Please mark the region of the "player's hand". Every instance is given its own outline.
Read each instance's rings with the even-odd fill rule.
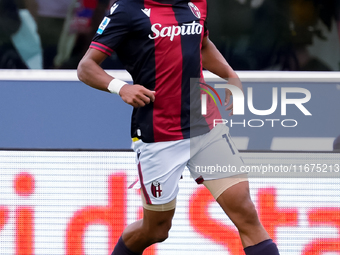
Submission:
[[[226,111],[232,111],[229,114],[229,116],[232,116],[233,114],[233,102],[231,102],[231,100],[232,92],[228,89],[226,89],[225,92],[225,101],[224,105],[226,106]],[[239,88],[243,93],[243,87],[241,82],[239,78],[236,76],[237,77],[227,79],[229,80],[228,84],[233,85]]]
[[[133,85],[125,84],[121,89],[119,93],[123,101],[130,105],[131,105],[136,108],[145,106],[145,105],[151,103],[149,102],[154,102],[155,98],[155,91],[152,91],[148,89],[143,86],[137,84]]]
[[[225,110],[227,111],[231,110],[231,113],[230,111],[229,116],[233,115],[233,104],[232,102],[230,103],[231,98],[232,94],[230,90],[229,89],[225,89],[225,100],[224,105],[227,106]],[[231,103],[230,104],[230,105],[227,104]]]

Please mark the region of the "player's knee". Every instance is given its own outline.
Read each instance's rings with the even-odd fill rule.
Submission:
[[[258,224],[259,220],[258,219],[258,215],[255,206],[252,202],[245,204],[245,209],[244,209],[246,217],[245,218],[245,222],[249,224]]]
[[[254,204],[250,201],[247,202],[243,203],[238,207],[238,211],[235,217],[234,222],[236,226],[239,230],[246,229],[250,226],[254,226],[260,224],[259,222],[258,215]]]
[[[160,225],[159,225],[157,230],[151,231],[153,239],[153,242],[156,243],[162,242],[166,240],[167,239],[169,234],[168,234],[171,227],[171,222],[167,222]]]
[[[159,243],[165,241],[168,237],[168,232],[166,231],[164,232],[162,232],[158,233],[158,234],[155,239],[155,243]]]
[[[172,224],[172,220],[175,210],[176,209],[173,209],[165,211],[153,211],[146,209],[145,207],[142,227],[144,231],[143,232],[150,243],[157,243],[162,242],[168,238],[168,233],[171,228]],[[151,208],[155,210],[155,207]]]

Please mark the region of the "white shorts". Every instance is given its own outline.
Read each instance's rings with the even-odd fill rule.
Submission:
[[[133,143],[133,148],[137,155],[136,160],[138,172],[140,187],[146,203],[152,205],[158,205],[168,203],[176,198],[179,190],[178,183],[181,178],[183,170],[187,166],[192,176],[199,185],[206,180],[220,179],[241,174],[233,170],[238,169],[243,165],[243,161],[229,134],[229,128],[224,125],[218,125],[208,133],[193,138],[167,142],[145,143],[140,140]]]

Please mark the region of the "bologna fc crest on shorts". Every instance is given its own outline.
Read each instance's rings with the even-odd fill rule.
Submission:
[[[162,188],[161,184],[157,181],[153,181],[151,185],[151,191],[153,196],[157,198],[159,198],[162,194]]]
[[[188,5],[190,8],[195,17],[199,19],[201,18],[201,15],[200,11],[196,5],[195,5],[191,2],[189,2]]]

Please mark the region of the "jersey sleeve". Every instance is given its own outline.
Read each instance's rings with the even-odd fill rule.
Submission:
[[[110,10],[110,14],[104,18],[99,26],[97,31],[91,43],[90,47],[98,50],[110,56],[113,52],[124,40],[129,31],[129,20],[130,18],[128,13],[125,9],[125,6],[118,1],[112,6]]]

